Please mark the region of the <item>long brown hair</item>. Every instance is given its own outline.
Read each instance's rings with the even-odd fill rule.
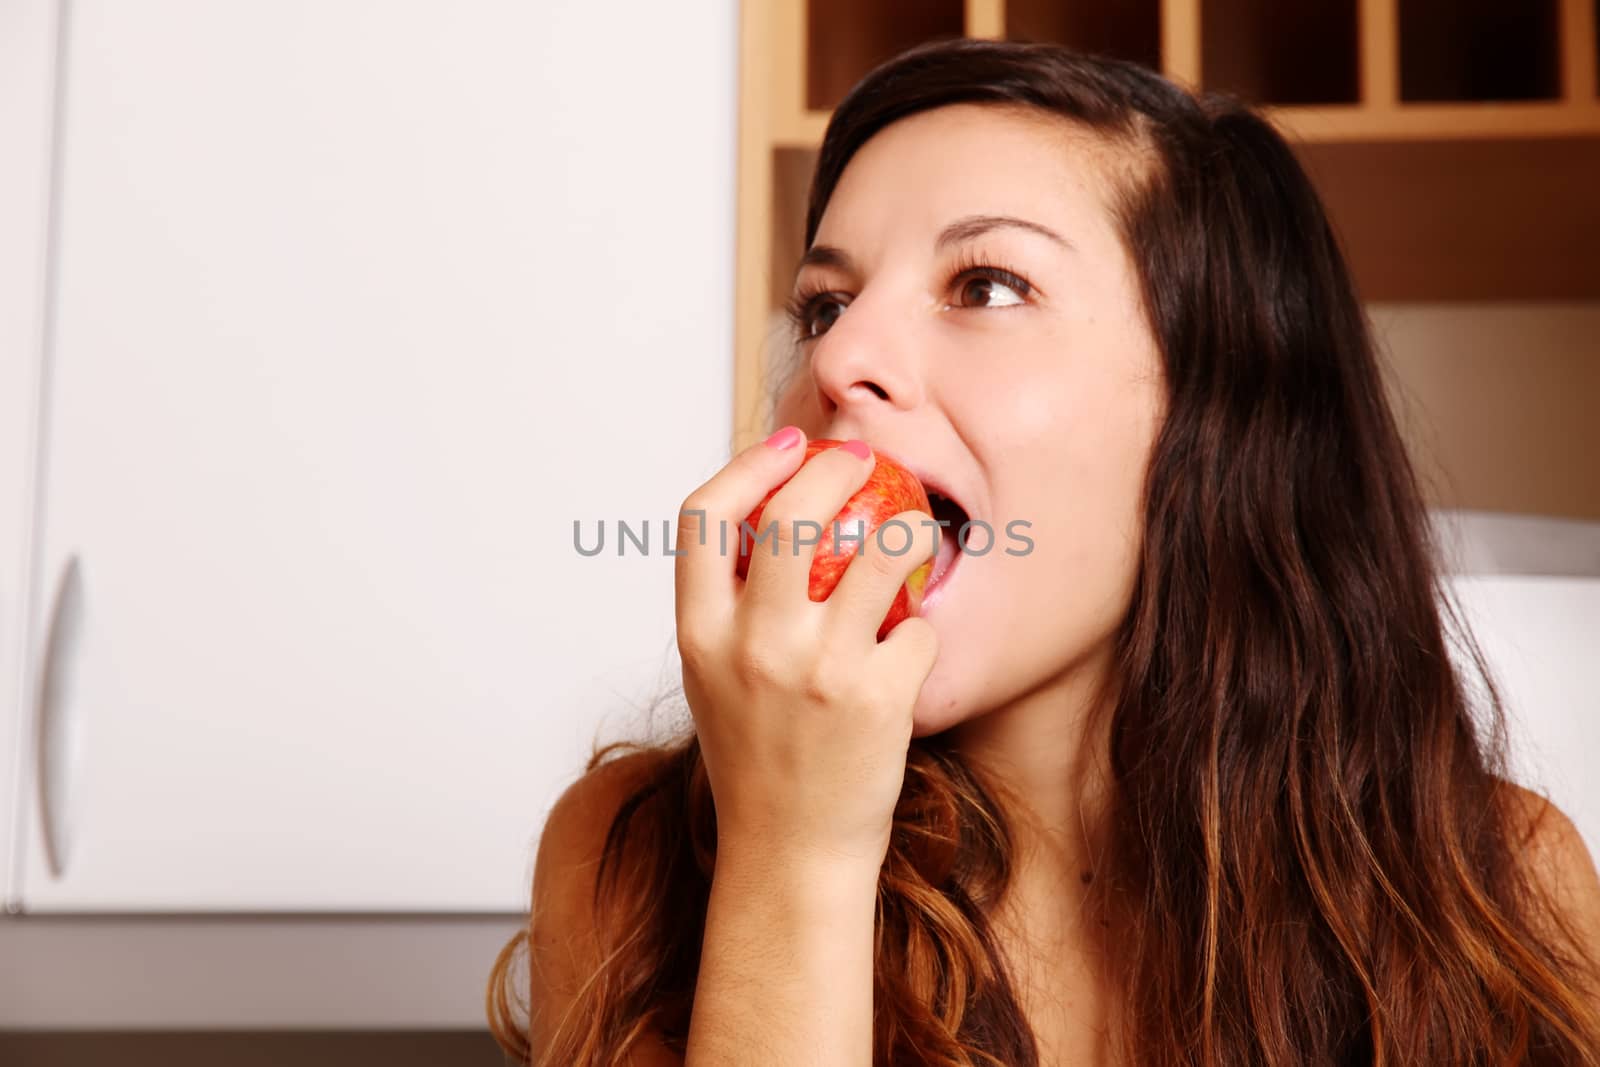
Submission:
[[[1116,637],[1116,694],[1108,709],[1112,784],[1108,854],[1091,888],[1106,915],[1117,915],[1121,1043],[1139,1065],[1468,1064],[1600,1064],[1595,964],[1522,859],[1501,697],[1440,576],[1422,495],[1389,407],[1364,313],[1325,211],[1292,151],[1268,123],[1231,98],[1193,95],[1139,66],[1042,44],[962,40],[919,46],[872,71],[833,113],[816,166],[805,225],[808,248],[845,164],[870,136],[898,118],[955,102],[1017,107],[1063,118],[1126,150],[1130,165],[1118,188],[1118,223],[1139,275],[1146,316],[1163,356],[1168,405],[1146,478],[1142,556],[1132,602]],[[875,1064],[1037,1065],[1039,1054],[997,948],[988,910],[1005,887],[1014,861],[1002,794],[937,736],[914,740],[877,898]],[[539,1064],[613,1064],[646,1026],[681,1051],[686,1038],[716,841],[713,805],[692,732],[655,750],[655,770],[614,817],[593,892],[597,914],[607,915],[605,962]],[[530,1055],[507,989],[518,938],[498,959],[490,988],[491,1026],[509,1053]],[[1449,650],[1453,635],[1485,686],[1480,708]]]

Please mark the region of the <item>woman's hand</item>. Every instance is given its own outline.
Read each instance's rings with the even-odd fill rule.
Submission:
[[[860,442],[822,452],[804,465],[803,434],[791,427],[742,452],[684,502],[678,527],[676,577],[677,640],[683,663],[684,684],[715,803],[720,850],[730,847],[806,863],[869,865],[874,878],[885,857],[911,735],[913,705],[937,655],[933,626],[918,617],[904,620],[879,644],[876,631],[903,581],[935,551],[936,528],[927,512],[907,511],[896,517],[916,532],[910,550],[896,556],[880,550],[870,533],[829,599],[818,604],[807,597],[814,547],[794,544],[806,521],[826,526],[865,482],[875,460]],[[741,522],[773,487],[787,479],[760,517],[763,532],[776,520],[776,553],[764,542],[752,550],[747,581],[735,576]]]

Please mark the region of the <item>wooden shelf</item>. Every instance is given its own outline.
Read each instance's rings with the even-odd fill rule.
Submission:
[[[1398,0],[1399,21],[1400,98],[1407,101],[1498,100],[1553,100],[1561,98],[1560,0]]]
[[[830,111],[806,111],[797,115],[776,117],[773,126],[772,142],[775,147],[798,148],[819,147],[831,116]]]
[[[805,63],[806,79],[805,105],[808,110],[830,109],[838,104],[853,85],[877,64],[920,42],[944,38],[958,38],[964,35],[965,11],[963,0],[810,0],[807,4]]]
[[[1007,39],[1044,41],[1063,44],[1082,52],[1109,55],[1138,62],[1157,69],[1161,66],[1160,0],[1067,0],[1006,0],[1003,16],[1004,35]]]
[[[1231,92],[1253,102],[1265,104],[1357,104],[1360,100],[1360,59],[1357,0],[1206,0],[1201,9],[1201,83],[1205,89]]]
[[[1380,110],[1356,105],[1315,107],[1262,107],[1262,112],[1290,139],[1307,143],[1385,140],[1499,139],[1529,137],[1563,137],[1586,138],[1600,136],[1600,102],[1586,106],[1555,102],[1405,105]],[[820,144],[832,112],[814,111],[800,114],[773,131],[772,146],[782,148],[809,148]]]
[[[802,85],[778,85],[768,126],[773,145],[800,147],[820,143],[833,104],[873,66],[912,43],[962,34],[1052,41],[1147,63],[1177,80],[1234,93],[1269,110],[1286,132],[1302,141],[1600,135],[1600,95],[1595,72],[1600,43],[1594,0],[1299,0],[1102,0],[1088,4],[1054,0],[877,0],[877,4],[831,0],[774,0],[778,22],[794,33],[804,26],[804,54],[773,66],[776,73],[794,71]]]
[[[1600,101],[1600,81],[1597,77],[1597,69],[1600,65],[1600,0],[1561,0],[1561,62],[1564,99],[1570,102],[1584,104]]]
[[[1600,197],[1594,196],[1595,176],[1600,173],[1600,138],[1529,137],[1512,140],[1477,137],[1458,140],[1403,140],[1299,143],[1295,150],[1317,188],[1341,240],[1362,297],[1369,302],[1600,301]]]
[[[772,226],[770,232],[770,284],[767,296],[767,308],[777,309],[785,306],[794,280],[797,266],[804,252],[804,227],[805,207],[811,175],[819,152],[815,146],[777,147],[772,156]]]
[[[1361,106],[1337,107],[1265,107],[1262,112],[1289,138],[1304,143],[1341,142],[1355,140],[1407,140],[1416,141],[1474,139],[1490,140],[1533,136],[1587,138],[1600,137],[1600,105],[1557,102],[1503,103],[1489,102],[1474,104],[1424,104],[1398,105],[1383,109]]]

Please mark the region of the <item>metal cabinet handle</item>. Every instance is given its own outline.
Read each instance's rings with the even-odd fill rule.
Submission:
[[[82,741],[82,716],[73,697],[74,665],[80,651],[83,622],[83,582],[78,555],[70,556],[58,578],[41,666],[36,709],[37,777],[45,854],[53,878],[63,877],[75,840],[75,781],[80,772]]]

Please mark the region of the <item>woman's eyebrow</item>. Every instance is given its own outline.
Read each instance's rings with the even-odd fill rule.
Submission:
[[[997,229],[1016,228],[1040,235],[1068,250],[1074,249],[1072,243],[1048,227],[1019,217],[999,215],[974,215],[960,218],[949,224],[941,231],[934,243],[935,251],[939,251],[950,245],[965,242]],[[853,261],[847,252],[834,246],[816,245],[804,253],[796,272],[808,266],[832,267],[846,273],[856,273]]]
[[[1042,236],[1067,249],[1074,247],[1069,241],[1054,231],[1038,223],[1012,216],[996,215],[974,215],[960,218],[946,226],[935,241],[935,250],[941,250],[949,245],[970,240],[997,229],[1008,228],[1022,229]]]

